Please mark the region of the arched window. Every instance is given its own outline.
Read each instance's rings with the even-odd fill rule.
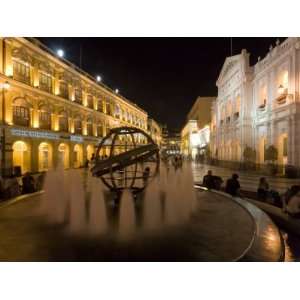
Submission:
[[[30,111],[29,106],[26,100],[22,98],[17,98],[13,103],[13,122],[15,125],[24,126],[30,126]]]
[[[77,134],[82,134],[82,122],[79,116],[77,116],[74,120],[74,133]]]
[[[86,125],[87,129],[87,135],[89,136],[93,136],[93,127],[92,120],[93,119],[89,118],[88,117]]]
[[[68,123],[68,116],[66,112],[65,111],[61,111],[59,114],[58,119],[59,127],[59,131],[66,132],[68,132],[69,128]]]
[[[51,113],[49,107],[48,107],[45,105],[41,107],[39,111],[39,128],[49,130],[51,129]]]

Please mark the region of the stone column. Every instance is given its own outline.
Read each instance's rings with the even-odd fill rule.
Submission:
[[[6,76],[11,77],[13,76],[13,70],[12,53],[12,48],[11,41],[10,41],[6,39],[5,38],[3,46],[4,56],[3,67],[4,65],[4,72]]]

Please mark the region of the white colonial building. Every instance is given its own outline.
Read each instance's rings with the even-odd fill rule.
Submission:
[[[241,54],[226,58],[226,59],[217,82],[218,96],[212,108],[211,139],[211,149],[214,157],[226,161],[243,161],[243,152],[246,146],[256,149],[256,157],[257,163],[265,163],[265,150],[270,144],[278,149],[278,164],[300,166],[299,132],[297,128],[300,122],[299,113],[300,62],[300,38],[288,38],[282,44],[276,43],[275,48],[271,47],[269,52],[264,59],[260,60],[252,67],[249,63],[249,53],[242,49]]]

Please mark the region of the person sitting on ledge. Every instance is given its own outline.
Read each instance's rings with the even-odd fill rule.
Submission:
[[[238,180],[239,177],[238,174],[233,173],[231,178],[227,180],[225,190],[225,192],[233,196],[239,196],[240,194],[240,184]]]
[[[26,172],[23,177],[22,180],[22,194],[32,193],[35,192],[35,184],[33,176],[28,172]]]
[[[259,181],[259,183],[257,191],[257,196],[259,200],[266,201],[269,195],[269,185],[265,177],[261,177]]]
[[[283,211],[286,212],[293,217],[300,218],[300,186],[296,185],[293,185],[286,193],[284,198],[283,196]]]
[[[214,189],[215,187],[215,182],[213,174],[212,176],[212,171],[210,170],[209,169],[207,173],[203,178],[203,186],[209,189]]]

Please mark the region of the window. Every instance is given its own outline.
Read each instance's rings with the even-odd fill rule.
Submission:
[[[61,112],[59,115],[59,130],[63,132],[68,132],[68,118],[66,112]]]
[[[115,108],[115,116],[116,118],[120,118],[120,112],[121,114],[120,109],[119,105],[116,105]]]
[[[87,123],[86,127],[87,125],[87,135],[89,136],[93,136],[93,128],[92,121],[90,120],[88,120]]]
[[[103,137],[104,135],[103,128],[103,124],[101,123],[100,122],[97,126],[97,136],[99,137]]]
[[[30,84],[30,67],[28,63],[18,61],[14,60],[13,63],[13,77],[14,79],[25,83]]]
[[[46,74],[42,72],[40,72],[39,75],[39,88],[50,93],[52,92],[52,77],[48,74]]]
[[[64,98],[67,99],[69,98],[68,85],[66,82],[62,81],[60,81],[59,84],[59,95]]]
[[[93,102],[93,96],[92,95],[88,95],[87,98],[87,106],[92,109],[93,109],[93,105],[94,107]]]
[[[24,106],[20,106],[14,105],[13,108],[13,123],[16,125],[25,126],[29,126],[30,124],[30,113],[29,108]]]
[[[74,121],[74,130],[75,134],[82,134],[82,123],[80,119],[78,118],[77,117]]]
[[[111,116],[112,115],[111,106],[110,102],[108,100],[106,103],[106,113]]]
[[[82,91],[80,89],[76,88],[74,92],[74,101],[77,103],[82,104]]]
[[[51,128],[51,113],[49,111],[42,109],[39,113],[39,128],[44,129],[50,130]]]
[[[98,111],[103,112],[103,102],[100,98],[98,101],[97,108]]]
[[[261,86],[259,90],[259,109],[264,109],[266,107],[267,99],[267,88],[266,84],[265,84]]]

